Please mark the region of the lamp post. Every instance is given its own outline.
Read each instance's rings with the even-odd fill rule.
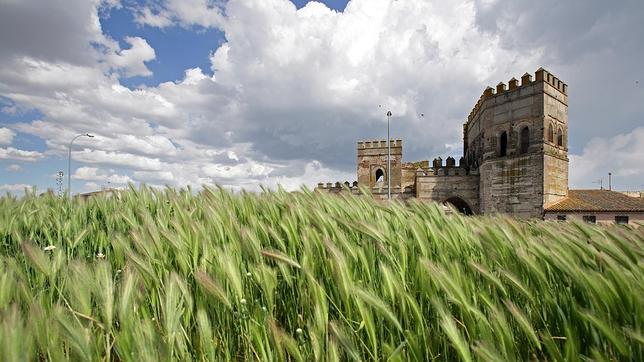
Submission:
[[[388,199],[390,202],[391,198],[391,153],[390,132],[390,118],[392,115],[391,111],[388,111],[387,114],[388,123],[387,124],[387,145],[388,149],[387,164],[387,172],[388,192]]]
[[[92,138],[95,136],[88,133],[84,133],[86,134],[80,134],[75,136],[71,141],[69,145],[68,162],[68,186],[67,188],[69,195],[70,200],[72,198],[71,189],[71,152],[73,143],[77,138],[82,137],[87,137]]]

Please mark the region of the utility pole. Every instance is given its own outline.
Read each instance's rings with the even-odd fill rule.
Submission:
[[[63,171],[58,171],[56,175],[56,182],[58,194],[59,197],[63,196],[63,179],[64,175]]]
[[[388,199],[390,202],[391,198],[391,153],[390,132],[390,118],[392,115],[391,111],[388,111],[387,114],[387,144],[388,148],[387,165],[387,171],[388,193]]]
[[[612,191],[612,173],[610,172],[608,173],[609,179],[609,188],[608,186],[609,191]]]

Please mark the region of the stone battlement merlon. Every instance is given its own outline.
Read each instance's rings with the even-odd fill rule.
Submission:
[[[344,188],[352,189],[358,187],[358,182],[354,181],[352,184],[347,181],[343,182],[337,182],[333,183],[329,182],[325,183],[319,182],[317,185],[316,189],[333,189],[340,190]]]
[[[467,124],[474,119],[476,115],[480,110],[486,99],[516,91],[526,86],[539,82],[543,82],[548,84],[563,94],[567,96],[568,85],[543,68],[539,68],[535,73],[535,79],[533,82],[531,74],[525,73],[521,78],[521,85],[514,76],[508,83],[509,89],[502,81],[497,85],[495,89],[488,86],[484,91],[468,116]]]
[[[359,141],[357,144],[357,149],[361,149],[382,148],[386,148],[387,144],[386,140],[370,140],[368,141]],[[402,140],[400,139],[390,139],[391,145],[391,147],[402,147]]]

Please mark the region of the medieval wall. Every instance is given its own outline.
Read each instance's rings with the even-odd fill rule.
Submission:
[[[445,202],[452,198],[459,198],[468,204],[474,213],[480,213],[479,200],[479,175],[475,173],[468,173],[465,167],[454,167],[450,168],[431,169],[427,171],[418,171],[416,177],[416,198],[420,200],[441,202]]]
[[[501,82],[495,89],[487,88],[469,117],[464,129],[464,143],[468,146],[465,155],[466,162],[471,169],[478,169],[480,174],[480,209],[482,213],[507,213],[520,217],[540,217],[543,212],[544,201],[558,199],[567,187],[567,158],[563,158],[564,148],[545,156],[544,148],[544,123],[551,116],[546,116],[546,108],[563,124],[567,125],[567,105],[561,101],[567,102],[565,91],[567,86],[540,68],[536,74],[536,79],[532,82],[532,75],[526,74],[522,77],[520,86],[518,80],[512,79],[509,83],[509,89]],[[522,147],[522,131],[527,127],[526,147]]]
[[[543,167],[544,171],[544,206],[546,207],[562,199],[567,196],[568,188],[568,168],[569,162],[567,154],[568,152],[568,106],[567,85],[565,88],[560,81],[549,73],[544,71],[541,75],[543,81],[544,91],[544,121],[543,125],[544,135],[544,163]]]
[[[387,157],[388,153],[387,142],[383,140],[369,141],[358,142],[357,149],[357,175],[359,184],[370,188],[379,187],[387,187]],[[393,194],[393,187],[401,187],[402,145],[402,140],[390,140],[391,144],[391,185]],[[381,185],[376,185],[378,170],[382,172],[384,177]]]
[[[475,105],[463,127],[463,156],[456,167],[454,158],[449,157],[444,166],[440,158],[435,159],[430,168],[427,161],[402,163],[402,140],[390,140],[391,150],[391,194],[394,199],[414,198],[444,202],[452,198],[460,198],[476,213],[505,213],[520,217],[541,217],[545,207],[567,196],[568,184],[568,164],[567,149],[568,127],[568,106],[567,85],[542,68],[535,73],[535,79],[527,72],[519,80],[512,78],[507,85],[500,82],[495,89],[488,87]],[[340,184],[318,184],[317,190],[335,193],[348,192],[360,194],[359,188],[367,188],[374,198],[381,200],[387,199],[387,140],[357,142],[357,183],[344,187]],[[377,182],[379,176],[383,176],[381,181]]]

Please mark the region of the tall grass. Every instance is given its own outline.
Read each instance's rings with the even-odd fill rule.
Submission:
[[[189,190],[133,188],[116,198],[97,197],[81,202],[31,194],[19,199],[8,196],[0,198],[0,351],[1,360],[112,360],[135,361],[184,360],[295,360],[420,360],[644,360],[644,234],[641,228],[592,226],[584,224],[513,220],[501,217],[463,217],[457,214],[446,216],[438,205],[427,203],[381,205],[368,198],[322,195],[304,190],[298,193],[276,192],[231,194],[219,189],[207,188],[195,195]]]

